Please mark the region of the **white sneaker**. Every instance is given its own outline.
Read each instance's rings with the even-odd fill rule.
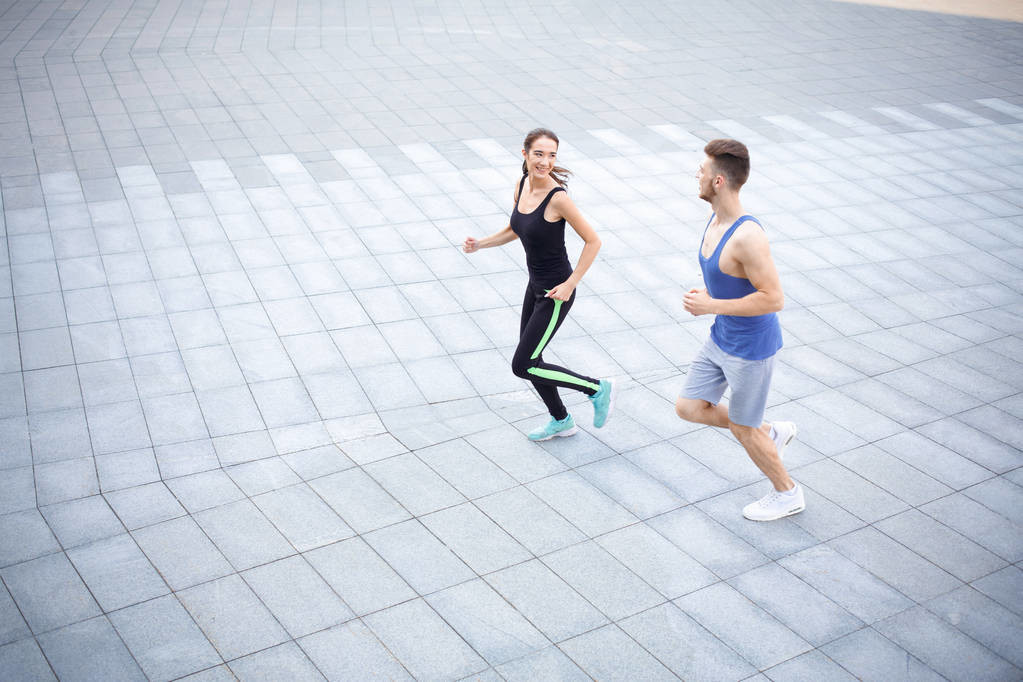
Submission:
[[[771,437],[775,444],[779,458],[783,458],[784,448],[797,436],[797,428],[795,422],[782,421],[777,422],[772,422]]]
[[[794,494],[790,495],[773,490],[759,500],[744,507],[743,514],[745,518],[755,521],[769,521],[778,519],[801,512],[805,509],[805,501],[803,491],[800,485],[795,483]]]

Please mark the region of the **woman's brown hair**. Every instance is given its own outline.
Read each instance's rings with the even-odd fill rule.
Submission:
[[[533,144],[540,138],[548,138],[554,141],[556,145],[560,145],[559,139],[555,133],[548,129],[542,128],[537,128],[532,130],[527,134],[523,143],[523,147],[528,154]],[[567,186],[568,176],[572,174],[568,169],[555,165],[550,171],[551,177],[562,187]],[[528,174],[528,168],[526,159],[523,159],[522,170],[524,176]]]

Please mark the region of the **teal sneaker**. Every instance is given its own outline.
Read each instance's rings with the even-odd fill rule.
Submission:
[[[603,427],[610,416],[614,408],[617,390],[616,382],[612,380],[606,380],[602,379],[600,382],[600,388],[594,395],[589,398],[594,407],[594,419],[593,423],[594,427],[599,428]]]
[[[528,433],[528,438],[532,441],[545,441],[557,437],[564,437],[574,435],[578,430],[570,413],[564,420],[556,420],[552,418],[545,426],[537,428]]]

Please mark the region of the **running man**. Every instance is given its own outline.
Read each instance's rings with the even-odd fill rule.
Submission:
[[[804,490],[790,478],[782,462],[783,449],[798,433],[794,422],[765,423],[763,418],[777,351],[782,347],[782,335],[776,312],[783,308],[784,296],[765,232],[755,217],[745,214],[738,193],[749,176],[750,162],[747,147],[734,139],[716,139],[704,147],[705,156],[697,174],[700,198],[710,203],[712,212],[702,240],[699,259],[706,289],[691,289],[684,297],[683,308],[692,315],[716,314],[709,339],[691,364],[687,380],[676,403],[676,414],[687,421],[730,429],[754,463],[770,480],[775,490],[743,508],[745,518],[757,521],[771,521],[805,510]],[[732,393],[728,407],[718,404],[729,385]]]
[[[463,245],[465,253],[502,245],[519,238],[524,246],[529,277],[522,309],[519,342],[512,360],[512,370],[516,376],[530,380],[552,416],[548,423],[530,432],[528,438],[535,441],[573,435],[578,429],[558,394],[558,387],[581,391],[589,397],[594,409],[594,426],[600,428],[605,424],[614,407],[616,388],[614,381],[592,378],[544,361],[542,354],[567,315],[575,299],[576,287],[596,257],[602,243],[595,231],[585,219],[565,190],[569,171],[556,165],[559,138],[549,130],[539,128],[528,132],[523,144],[522,176],[515,185],[513,197],[514,204],[509,223],[503,230],[482,239],[467,237]],[[573,271],[567,255],[564,232],[566,220],[585,242],[578,264]]]

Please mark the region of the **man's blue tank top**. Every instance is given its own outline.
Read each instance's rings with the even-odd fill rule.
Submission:
[[[782,335],[776,313],[772,313],[756,316],[741,316],[717,315],[711,329],[711,338],[725,353],[749,360],[761,360],[774,355],[782,346]],[[750,220],[763,227],[753,216],[745,215],[737,219],[722,237],[711,256],[705,259],[703,255],[703,239],[699,251],[699,261],[709,295],[716,299],[739,299],[757,290],[748,279],[731,276],[721,271],[719,262],[724,246],[742,223]],[[713,213],[705,228],[704,236],[714,218]]]

